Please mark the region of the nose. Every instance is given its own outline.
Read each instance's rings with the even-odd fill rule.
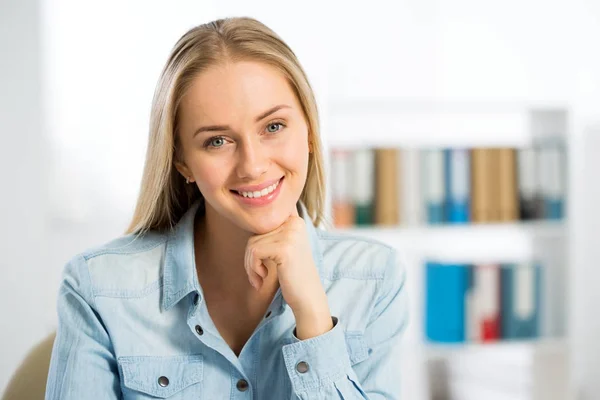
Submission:
[[[238,149],[239,156],[236,171],[238,178],[250,181],[255,180],[261,176],[267,171],[270,164],[270,158],[267,149],[258,141],[249,140],[243,142]]]

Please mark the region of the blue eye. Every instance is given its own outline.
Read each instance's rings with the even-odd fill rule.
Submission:
[[[205,143],[205,147],[210,147],[217,148],[222,147],[225,143],[225,141],[223,137],[219,136],[208,139]]]
[[[275,133],[282,129],[284,126],[284,124],[280,123],[272,123],[268,125],[267,126],[267,131],[270,133]],[[279,129],[272,130],[273,127],[279,127]]]

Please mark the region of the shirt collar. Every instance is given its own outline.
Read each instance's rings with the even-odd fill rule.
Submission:
[[[202,200],[197,200],[182,217],[168,237],[166,249],[163,279],[163,286],[162,307],[165,311],[171,308],[192,291],[202,293],[198,280],[195,264],[194,235],[194,222],[198,211],[203,212],[203,204]],[[317,232],[303,203],[299,201],[297,207],[299,214],[304,220],[307,228],[313,259],[318,270],[322,272],[322,263],[323,257],[319,244]],[[282,299],[283,305],[286,302]]]

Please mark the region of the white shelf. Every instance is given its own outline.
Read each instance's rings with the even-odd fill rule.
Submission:
[[[396,105],[383,102],[369,102],[332,105],[326,118],[327,128],[323,138],[330,148],[346,149],[370,147],[401,147],[405,148],[424,147],[526,147],[532,144],[533,135],[530,126],[530,114],[528,109],[524,107],[485,108],[474,106],[454,107],[434,105],[408,106]]]
[[[534,240],[541,238],[560,238],[565,236],[567,232],[565,223],[555,221],[540,221],[538,222],[486,224],[476,224],[403,227],[359,227],[347,229],[335,229],[334,231],[345,234],[370,237],[406,252],[418,253],[430,259],[441,258],[446,262],[517,262],[526,261],[536,258]]]
[[[450,344],[426,342],[422,345],[428,357],[442,357],[451,356],[459,352],[462,353],[503,352],[515,352],[520,353],[529,351],[533,351],[546,353],[551,352],[564,351],[567,347],[567,341],[563,338],[536,338],[538,339],[518,340],[500,340],[496,342],[482,343],[462,343]]]

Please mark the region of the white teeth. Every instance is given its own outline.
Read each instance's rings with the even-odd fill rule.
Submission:
[[[268,195],[269,194],[273,192],[277,187],[279,183],[279,181],[274,184],[268,187],[263,189],[262,191],[246,192],[237,192],[240,194],[245,197],[252,198],[257,198]]]

